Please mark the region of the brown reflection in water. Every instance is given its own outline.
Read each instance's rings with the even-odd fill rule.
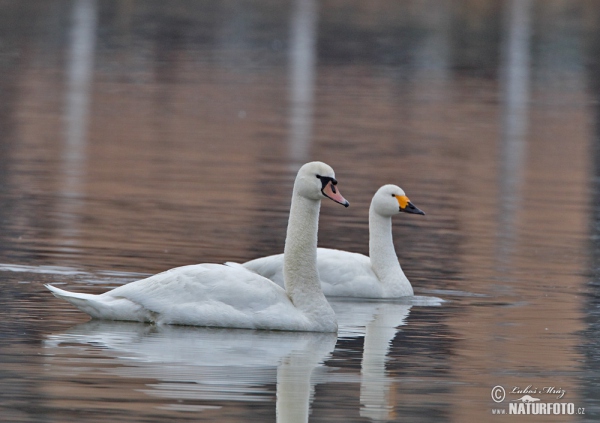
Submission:
[[[438,2],[327,2],[305,9],[272,1],[238,8],[182,4],[166,10],[157,3],[118,2],[113,8],[100,1],[86,141],[76,189],[64,190],[70,162],[64,157],[68,47],[62,45],[65,10],[44,10],[51,18],[38,20],[52,29],[46,38],[33,31],[20,44],[19,73],[2,66],[4,102],[0,125],[10,129],[1,144],[0,179],[7,188],[10,206],[2,212],[4,259],[33,264],[60,264],[89,269],[115,269],[151,273],[182,264],[204,261],[242,260],[282,251],[292,181],[299,156],[323,160],[335,167],[342,191],[353,205],[347,210],[330,202],[322,206],[320,245],[368,252],[367,211],[372,194],[383,183],[398,183],[428,216],[397,216],[393,224],[399,258],[417,290],[448,289],[488,295],[480,299],[453,297],[453,304],[434,313],[438,325],[409,319],[404,330],[409,346],[394,345],[389,375],[421,377],[422,391],[413,389],[417,382],[393,381],[389,392],[399,418],[405,404],[442,403],[449,421],[486,420],[490,412],[489,391],[493,385],[562,385],[570,402],[578,403],[578,378],[564,374],[580,371],[581,292],[585,282],[588,187],[591,133],[582,42],[584,17],[595,13],[591,2],[535,2],[515,13],[509,9],[529,2],[461,1],[439,6]],[[343,396],[358,404],[357,385],[319,387],[316,412],[336,414],[323,398]],[[71,398],[84,389],[77,383],[52,381],[50,402]],[[45,317],[73,321],[86,318],[65,308],[46,310]],[[434,398],[427,398],[429,381],[459,381]],[[127,413],[146,405],[134,382],[129,393],[135,405],[122,405]],[[410,353],[417,334],[432,354],[439,348],[435,358]],[[87,401],[96,395],[92,387],[80,395]],[[291,45],[303,51],[296,57],[288,51]],[[294,153],[298,138],[307,143]],[[37,14],[22,5],[24,15]],[[565,40],[577,48],[563,48]],[[85,287],[97,293],[105,288]]]
[[[506,304],[491,308],[472,308],[451,323],[461,341],[452,360],[463,363],[455,367],[469,374],[470,385],[456,389],[459,397],[472,397],[486,393],[496,384],[505,386],[508,390],[515,386],[560,387],[568,391],[565,401],[582,404],[579,394],[581,382],[575,375],[580,369],[579,331],[583,330],[582,296],[586,280],[582,273],[588,256],[585,239],[589,217],[588,211],[591,133],[587,94],[581,56],[574,57],[554,44],[581,30],[581,20],[569,21],[557,30],[552,23],[571,9],[571,4],[554,5],[535,17],[532,6],[522,2],[508,2],[507,25],[530,26],[526,28],[510,28],[505,32],[508,38],[512,31],[522,31],[532,39],[535,27],[538,32],[533,48],[525,38],[522,54],[534,53],[530,60],[535,63],[533,83],[518,78],[529,78],[528,62],[505,56],[507,71],[504,92],[509,94],[513,83],[526,90],[531,84],[531,93],[513,106],[525,122],[512,121],[513,128],[502,128],[501,149],[506,149],[498,168],[490,166],[498,156],[498,150],[489,149],[490,145],[473,146],[481,155],[477,165],[468,167],[472,174],[465,189],[476,194],[476,205],[464,211],[461,225],[465,234],[461,259],[465,279],[480,286],[471,285],[471,290],[493,294],[494,300]],[[478,415],[483,419],[491,410],[468,402],[455,409],[458,421]],[[501,97],[500,113],[515,113],[505,108],[511,99]],[[537,395],[544,401],[553,401],[555,397]],[[582,43],[582,38],[570,38],[572,43]],[[504,125],[512,124],[509,118],[503,119]],[[507,42],[507,48],[520,48]],[[519,396],[508,395],[510,401]],[[585,13],[583,8],[576,11],[581,14]],[[541,377],[542,370],[550,372]]]

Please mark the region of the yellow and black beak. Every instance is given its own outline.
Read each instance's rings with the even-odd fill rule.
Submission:
[[[403,195],[402,196],[398,195],[395,196],[399,204],[399,211],[408,213],[415,214],[425,215],[425,213],[421,210],[412,204],[407,196]]]

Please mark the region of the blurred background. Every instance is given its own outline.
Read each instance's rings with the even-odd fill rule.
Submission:
[[[438,422],[492,419],[490,389],[494,386],[561,385],[569,400],[588,412],[577,421],[596,420],[600,411],[597,279],[600,266],[600,2],[593,0],[446,0],[368,1],[308,0],[270,1],[0,0],[0,302],[7,320],[0,324],[6,345],[0,349],[5,377],[4,411],[16,421],[36,421],[43,414],[66,422],[78,416],[58,400],[78,390],[59,375],[39,379],[39,355],[46,335],[84,321],[87,317],[48,295],[41,282],[67,282],[67,288],[96,293],[147,274],[190,263],[240,261],[282,252],[293,180],[301,163],[321,159],[335,169],[341,192],[352,203],[348,210],[328,201],[321,208],[319,245],[368,254],[367,212],[372,195],[384,183],[398,184],[427,216],[402,215],[394,218],[394,238],[399,259],[417,294],[438,296],[451,301],[441,308],[413,307],[402,330],[391,341],[386,370],[394,400],[380,422],[435,415]],[[313,420],[373,421],[361,414],[356,383],[343,379],[323,383],[315,395]],[[363,340],[339,340],[329,366],[354,375]],[[231,402],[233,415],[249,413],[244,403]],[[133,417],[146,399],[131,399]],[[32,409],[24,404],[41,396],[48,399]],[[147,413],[147,421],[180,415]],[[259,420],[274,419],[272,403]],[[337,394],[347,399],[343,410],[334,404]],[[129,418],[103,403],[119,420]],[[52,388],[63,383],[67,388],[57,395]]]

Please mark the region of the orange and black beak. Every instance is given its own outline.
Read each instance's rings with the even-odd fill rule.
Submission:
[[[405,212],[407,213],[425,215],[425,213],[421,210],[412,204],[407,196],[403,195],[402,196],[396,195],[395,197],[397,200],[399,204],[399,209],[401,212]]]
[[[319,177],[322,183],[322,187],[321,191],[323,195],[338,203],[343,205],[348,208],[349,202],[344,198],[336,187],[337,181],[335,178],[320,176]]]

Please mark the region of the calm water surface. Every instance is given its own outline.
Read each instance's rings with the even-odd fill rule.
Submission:
[[[600,186],[599,120],[600,116],[600,5],[589,1],[318,1],[27,1],[0,0],[0,284],[0,420],[10,422],[209,422],[596,421],[600,418]],[[426,216],[405,215],[394,217],[394,240],[402,266],[420,297],[440,297],[447,302],[332,300],[340,321],[339,335],[173,327],[95,321],[49,294],[44,282],[93,294],[175,266],[201,262],[243,261],[282,251],[293,178],[302,162],[321,159],[333,166],[350,209],[326,202],[321,209],[319,245],[368,253],[367,213],[371,196],[382,183],[399,184]],[[527,394],[545,403],[572,403],[573,415],[494,416]],[[505,401],[493,402],[491,392],[498,385],[506,390]]]

